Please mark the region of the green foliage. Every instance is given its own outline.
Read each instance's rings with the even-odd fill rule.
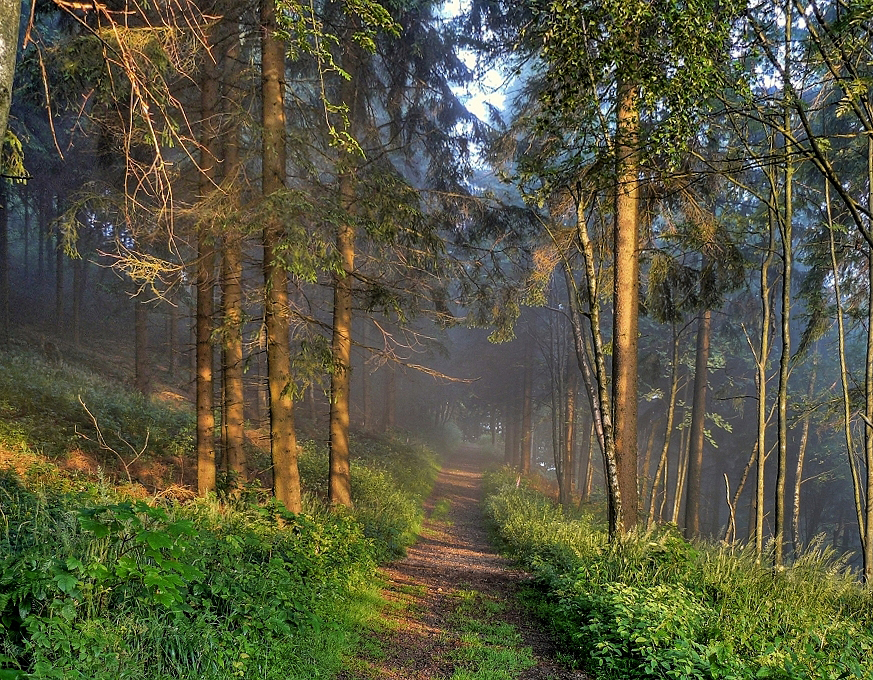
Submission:
[[[396,437],[381,438],[353,437],[351,441],[351,487],[355,518],[362,524],[365,536],[373,539],[378,560],[385,561],[403,556],[420,531],[423,519],[422,503],[432,488],[438,468],[434,455],[421,444],[402,442]],[[326,449],[307,441],[299,462],[300,473],[304,489],[322,499],[327,496],[328,456]]]
[[[342,669],[343,659],[357,643],[364,620],[373,617],[380,602],[373,592],[376,561],[402,554],[421,524],[421,500],[430,491],[437,468],[433,454],[423,447],[393,439],[356,439],[352,489],[357,508],[348,512],[331,512],[319,499],[326,476],[326,454],[309,442],[301,464],[307,489],[305,514],[293,515],[274,503],[218,503],[213,498],[182,505],[128,500],[104,483],[45,481],[45,474],[20,478],[8,470],[0,473],[0,678],[85,678],[89,680],[193,678],[199,679],[332,677]],[[1,445],[36,449],[34,434],[47,419],[63,431],[69,417],[75,424],[73,383],[106,422],[130,438],[182,417],[175,410],[143,400],[80,371],[45,366],[31,357],[29,381],[23,379],[22,356],[0,365],[0,383],[5,413],[28,415],[23,423],[10,416]],[[65,436],[43,441],[61,450],[76,434],[72,427]]]
[[[538,606],[539,612],[552,623],[570,654],[603,678],[771,678],[794,679],[831,678],[873,678],[870,651],[873,647],[873,595],[860,587],[835,556],[816,543],[785,572],[776,572],[756,563],[752,554],[745,550],[686,542],[675,527],[663,527],[652,533],[632,535],[610,544],[602,527],[588,516],[571,516],[523,484],[518,484],[513,473],[501,470],[486,478],[487,512],[507,550],[536,575],[546,597]]]

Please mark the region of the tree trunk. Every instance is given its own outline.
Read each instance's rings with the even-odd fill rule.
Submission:
[[[244,425],[244,392],[243,373],[244,365],[242,327],[243,322],[242,307],[242,243],[239,237],[231,237],[225,244],[222,277],[223,281],[224,333],[223,366],[225,405],[225,438],[226,442],[225,457],[227,469],[236,482],[245,482]]]
[[[665,430],[664,441],[653,481],[648,512],[647,528],[651,530],[655,521],[657,491],[659,480],[663,474],[664,480],[664,496],[667,492],[667,476],[666,471],[670,444],[673,432],[676,406],[679,384],[679,335],[676,330],[676,326],[673,322],[672,327],[673,342],[672,347],[671,372],[671,385]]]
[[[330,430],[329,449],[329,499],[331,504],[351,507],[349,431],[350,417],[349,411],[351,378],[352,312],[355,231],[349,215],[338,228],[336,243],[342,266],[342,273],[334,275],[334,301],[332,347],[333,369],[331,375]],[[352,178],[345,175],[340,181],[344,201],[348,210],[352,209],[353,191],[350,185]]]
[[[226,467],[233,483],[238,485],[247,481],[244,445],[245,398],[243,332],[243,254],[245,241],[236,225],[230,225],[225,236],[222,264],[222,295],[225,331],[224,335],[223,362],[225,426],[224,430]],[[239,171],[239,157],[238,126],[230,123],[223,131],[224,155],[225,166],[223,184],[227,191],[232,194]],[[224,19],[222,32],[229,45],[221,66],[226,82],[233,83],[239,76],[238,60],[239,46],[237,24]],[[224,97],[226,115],[232,118],[239,99],[236,88],[231,85]]]
[[[639,117],[636,86],[619,77],[618,90],[618,118],[616,135],[617,173],[614,239],[614,296],[612,377],[613,383],[612,399],[616,465],[621,501],[616,518],[616,528],[628,533],[636,526],[638,509],[637,480],[637,385],[639,289]]]
[[[214,310],[215,266],[215,235],[211,232],[209,220],[203,220],[198,228],[197,236],[196,307],[196,440],[198,472],[198,494],[204,496],[216,489],[216,468],[213,364],[214,352],[212,341]],[[217,119],[219,96],[218,70],[211,58],[205,58],[201,78],[200,176],[199,181],[200,199],[204,200],[214,192],[216,180],[216,158],[219,153]]]
[[[4,345],[8,345],[10,330],[9,301],[9,255],[8,241],[10,206],[10,192],[8,182],[0,177],[0,340]]]
[[[293,404],[293,387],[290,366],[291,359],[289,302],[287,288],[287,275],[278,252],[281,247],[282,223],[274,218],[264,229],[263,239],[264,247],[263,264],[265,287],[265,317],[270,415],[271,452],[273,473],[274,495],[291,512],[298,513],[302,510]],[[261,0],[262,102],[262,191],[265,199],[284,188],[286,168],[284,96],[285,84],[284,44],[275,36],[276,26],[275,6],[273,0]]]
[[[638,496],[642,499],[648,487],[650,478],[652,454],[654,448],[654,444],[657,428],[660,423],[660,419],[656,419],[651,421],[648,434],[645,452],[643,460],[641,479],[639,483]]]
[[[170,380],[174,380],[176,376],[178,345],[178,305],[171,299],[169,303],[168,340],[169,366],[169,376]]]
[[[147,396],[151,391],[151,377],[148,346],[149,341],[148,326],[148,310],[146,304],[138,297],[133,298],[135,317],[135,377],[134,386],[136,390]]]
[[[783,93],[784,99],[783,135],[785,164],[784,175],[784,214],[780,224],[782,251],[781,346],[779,372],[777,422],[778,431],[777,466],[774,518],[774,549],[773,564],[776,569],[783,568],[785,537],[785,493],[787,472],[788,422],[788,384],[791,358],[790,341],[791,288],[793,259],[792,229],[793,215],[793,162],[790,156],[788,137],[791,126],[791,112],[787,96],[791,88],[790,80],[791,34],[793,19],[791,2],[786,2],[785,39],[785,60]]]
[[[862,565],[863,579],[868,586],[873,585],[873,324],[873,273],[873,250],[868,248],[868,290],[867,349],[865,367],[865,409],[864,446],[866,474],[865,497],[865,511],[863,520],[859,523],[863,556]],[[873,179],[873,138],[869,134],[867,139],[868,165],[868,207],[873,207],[873,187],[870,183]]]
[[[62,235],[58,227],[55,232],[56,239],[55,248],[55,323],[57,331],[62,331],[64,324],[64,253]]]
[[[49,237],[49,208],[50,202],[48,192],[44,190],[38,194],[38,207],[39,211],[38,218],[38,243],[37,248],[38,252],[37,275],[40,282],[44,280],[47,267],[46,260],[46,247]]]
[[[781,339],[777,409],[778,444],[777,449],[777,472],[774,513],[774,550],[773,563],[776,568],[782,568],[784,560],[785,530],[785,495],[787,472],[788,426],[788,384],[790,372],[791,356],[790,326],[792,263],[793,254],[792,237],[792,176],[791,163],[787,162],[785,190],[785,213],[781,223],[782,259]]]
[[[83,294],[83,285],[82,276],[84,264],[84,260],[80,256],[72,261],[73,279],[72,304],[72,333],[74,346],[79,347],[81,342],[81,309]]]
[[[798,454],[798,458],[795,477],[792,519],[792,546],[795,557],[799,556],[802,547],[799,534],[799,527],[801,496],[805,455],[808,443],[812,410],[807,410],[803,417],[803,422]],[[808,403],[813,400],[818,363],[818,349],[813,357],[813,365],[811,369],[807,397]]]
[[[520,446],[519,453],[519,468],[522,474],[530,474],[531,470],[532,419],[532,359],[530,349],[530,339],[526,338],[526,344],[522,401]]]
[[[576,225],[583,258],[588,306],[587,322],[590,333],[593,361],[589,362],[588,350],[582,331],[583,323],[573,279],[567,267],[565,271],[569,293],[569,306],[577,359],[589,397],[594,425],[603,460],[604,482],[606,491],[609,535],[613,539],[620,529],[620,521],[622,500],[613,428],[612,410],[613,406],[609,394],[605,358],[606,354],[601,331],[598,282],[594,246],[590,237],[582,203],[577,201]]]
[[[370,433],[373,428],[373,415],[371,387],[372,378],[367,368],[367,353],[369,352],[368,345],[369,338],[368,337],[369,324],[365,323],[362,330],[362,341],[364,355],[362,361],[361,378],[362,394],[361,392],[362,406],[362,424],[364,433]]]
[[[27,184],[22,188],[23,214],[22,230],[23,244],[23,279],[25,286],[29,286],[31,275],[29,267],[30,263],[30,246],[31,218],[32,214],[31,209],[31,185]]]
[[[12,100],[12,91],[18,45],[18,38],[21,8],[23,3],[18,0],[0,0],[0,146],[2,146],[7,127],[8,116]]]
[[[386,368],[386,372],[384,388],[383,432],[387,432],[395,428],[396,422],[396,368],[392,361]]]
[[[564,507],[569,507],[571,500],[571,486],[572,474],[574,467],[576,411],[577,368],[571,364],[567,368],[568,378],[566,388],[566,398],[564,436],[562,451],[562,462],[561,466],[562,474],[559,480],[559,502]]]
[[[699,312],[691,427],[686,485],[687,493],[685,516],[685,524],[686,534],[690,537],[697,537],[701,535],[701,498],[703,453],[705,441],[705,426],[711,323],[711,310],[703,309]]]
[[[775,250],[774,211],[772,207],[768,212],[768,245],[762,261],[760,272],[760,297],[762,313],[759,351],[756,360],[757,420],[757,448],[756,483],[753,501],[755,512],[755,549],[758,562],[762,559],[764,542],[764,507],[767,451],[766,434],[768,421],[766,400],[767,388],[767,367],[771,346],[770,330],[771,320],[769,269],[773,259]]]

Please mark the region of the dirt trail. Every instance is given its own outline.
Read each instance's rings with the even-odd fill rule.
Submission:
[[[408,557],[382,570],[388,585],[385,595],[404,604],[394,615],[393,629],[383,635],[386,658],[368,661],[365,669],[346,672],[344,679],[426,680],[451,678],[454,668],[451,652],[461,644],[446,622],[457,608],[459,591],[476,591],[503,603],[504,608],[496,617],[513,625],[521,634],[524,646],[531,647],[537,664],[520,674],[524,680],[585,680],[587,675],[567,668],[555,661],[553,645],[539,623],[529,618],[519,607],[514,595],[527,574],[513,567],[510,561],[496,554],[490,546],[480,503],[482,496],[482,460],[471,451],[462,449],[446,460],[426,506],[428,520],[419,542],[408,550]]]

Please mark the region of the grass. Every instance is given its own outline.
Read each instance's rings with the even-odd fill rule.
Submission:
[[[598,678],[780,678],[784,679],[873,678],[873,592],[860,586],[834,553],[816,544],[787,571],[777,572],[757,564],[749,549],[687,542],[674,527],[663,527],[652,533],[639,533],[610,544],[600,521],[590,514],[568,515],[542,495],[523,484],[516,489],[516,474],[505,471],[488,475],[486,511],[506,551],[537,576],[538,592],[536,610],[552,625],[566,652]]]
[[[402,554],[422,524],[422,502],[438,471],[434,456],[424,447],[395,439],[360,439],[353,442],[352,486],[356,509],[332,513],[324,501],[326,452],[309,442],[301,466],[306,487],[304,515],[291,515],[270,501],[220,503],[216,498],[177,502],[164,495],[148,497],[141,484],[112,484],[113,472],[123,477],[144,459],[153,467],[172,457],[192,467],[191,410],[144,398],[71,366],[51,366],[23,352],[0,356],[0,454],[18,469],[0,472],[0,680],[47,679],[136,680],[331,677],[340,671],[354,652],[374,646],[370,632],[377,629],[384,604],[375,572],[377,562]],[[78,399],[80,395],[97,417],[112,447],[125,452],[126,441],[139,451],[148,435],[149,445],[137,461],[113,462],[116,456],[77,436],[90,422]],[[97,476],[69,470],[69,458],[87,454],[98,461]]]
[[[536,665],[531,648],[522,646],[522,637],[515,627],[499,618],[500,613],[504,610],[505,605],[497,600],[473,590],[461,590],[454,594],[459,601],[448,623],[459,641],[458,648],[450,655],[456,666],[450,680],[512,680],[521,676],[524,670]]]
[[[435,503],[430,516],[431,521],[452,525],[449,519],[448,520],[451,508],[451,501],[448,499],[440,499]]]

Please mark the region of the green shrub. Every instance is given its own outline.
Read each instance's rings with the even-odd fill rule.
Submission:
[[[112,680],[270,678],[289,680],[335,676],[354,642],[363,619],[372,615],[379,603],[373,593],[376,561],[396,557],[413,541],[421,522],[421,502],[431,487],[437,470],[434,456],[423,447],[395,439],[354,439],[352,486],[355,508],[347,512],[330,511],[323,501],[327,476],[327,452],[308,442],[301,458],[306,513],[295,515],[254,493],[221,505],[214,497],[182,505],[128,500],[103,480],[93,483],[43,472],[21,479],[11,472],[0,470],[0,678]],[[149,433],[149,451],[190,454],[190,413],[145,400],[75,369],[40,367],[23,379],[28,361],[17,355],[0,359],[0,411],[15,425],[0,431],[0,444],[58,456],[77,441],[76,429],[89,423],[77,395],[99,416],[104,433],[114,431],[138,447]]]
[[[602,678],[780,678],[784,679],[873,678],[873,592],[863,589],[834,554],[815,545],[785,572],[775,572],[757,563],[749,550],[687,542],[674,527],[663,527],[650,534],[640,533],[609,543],[604,528],[587,516],[567,514],[506,470],[486,476],[486,511],[505,549],[536,575],[548,601],[540,606],[569,652]]]

